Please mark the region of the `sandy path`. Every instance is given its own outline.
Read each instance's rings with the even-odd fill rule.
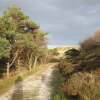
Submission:
[[[52,65],[51,63],[50,67],[39,76],[38,77],[30,76],[25,80],[21,82],[13,87],[6,93],[4,95],[0,96],[0,100],[50,100],[51,91],[50,82],[52,80],[52,76],[53,68],[52,66],[54,66],[54,64]]]

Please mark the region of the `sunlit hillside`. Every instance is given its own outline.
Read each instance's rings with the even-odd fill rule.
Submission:
[[[63,53],[68,50],[73,48],[78,49],[79,49],[79,46],[77,45],[65,45],[67,46],[57,47],[57,51],[58,51],[60,57],[61,57],[65,54]]]

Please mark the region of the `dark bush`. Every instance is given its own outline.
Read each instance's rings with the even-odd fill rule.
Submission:
[[[66,59],[67,59],[73,63],[75,63],[78,58],[80,54],[80,51],[76,49],[72,48],[74,49],[71,49],[65,52],[65,55]]]

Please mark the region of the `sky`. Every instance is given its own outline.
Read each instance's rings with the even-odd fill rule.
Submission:
[[[51,46],[57,46],[72,45],[76,45],[83,41],[83,40],[87,38],[95,33],[95,31],[100,29],[100,0],[0,0],[0,15],[2,15],[3,11],[5,11],[9,6],[16,5],[22,8],[22,9],[25,13],[25,14],[29,15],[31,19],[40,25],[42,29],[46,32],[48,32],[48,45]]]

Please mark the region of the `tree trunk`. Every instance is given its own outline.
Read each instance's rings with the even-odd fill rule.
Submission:
[[[8,79],[10,75],[10,66],[9,61],[7,64],[7,68],[6,73]]]
[[[17,58],[18,56],[18,49],[17,51],[14,58],[10,64],[8,61],[7,66],[6,72],[7,78],[9,78],[10,74],[10,68],[13,64]]]
[[[29,69],[30,73],[32,70],[32,65],[33,63],[32,56],[31,54],[29,61]]]
[[[21,69],[20,71],[21,67],[21,63],[20,59],[18,59],[18,63],[17,68],[18,73],[20,73]]]
[[[45,59],[45,63],[49,62],[48,61],[48,56],[46,55],[44,59]]]
[[[40,58],[40,64],[43,64],[43,60],[44,59]]]
[[[35,55],[34,62],[33,68],[37,67],[36,66],[38,57],[36,56]]]

